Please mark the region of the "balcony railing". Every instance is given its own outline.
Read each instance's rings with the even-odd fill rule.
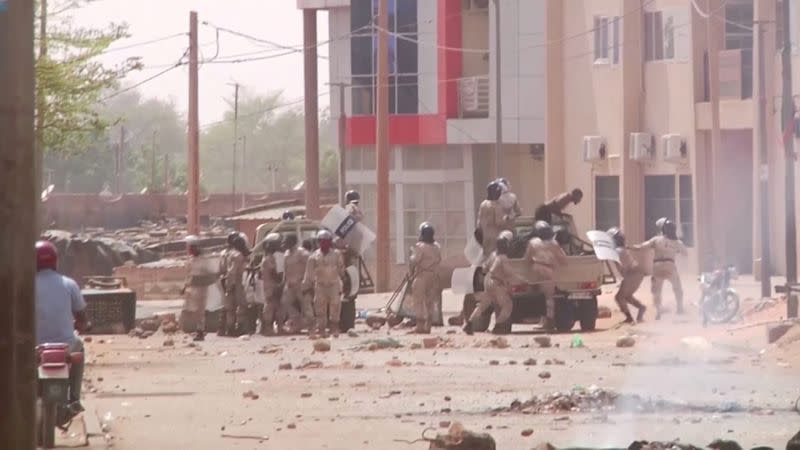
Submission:
[[[459,100],[459,118],[485,118],[489,117],[490,94],[489,93],[489,80],[488,76],[465,77],[459,80],[458,88]]]
[[[753,55],[751,49],[733,49],[720,51],[718,56],[719,66],[719,96],[721,100],[744,99],[752,98],[753,92]],[[710,101],[709,74],[707,52],[704,56],[704,101]]]

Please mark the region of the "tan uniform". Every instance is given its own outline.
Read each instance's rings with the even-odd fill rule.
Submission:
[[[332,328],[338,326],[341,313],[341,304],[342,278],[344,274],[344,266],[342,254],[332,247],[326,255],[319,248],[308,258],[303,284],[307,287],[313,286],[314,292],[314,298],[313,302],[318,330],[324,332],[329,319]]]
[[[182,328],[184,332],[205,331],[205,315],[209,289],[213,284],[217,282],[219,275],[218,271],[214,269],[210,263],[210,258],[204,255],[192,256],[187,267],[186,287],[184,303],[181,314]]]
[[[683,292],[680,278],[675,261],[677,255],[686,255],[686,249],[682,241],[670,239],[662,235],[654,237],[638,246],[640,248],[650,248],[654,250],[654,255],[653,274],[651,280],[651,287],[654,304],[659,312],[661,309],[662,301],[661,294],[664,281],[669,281],[672,286],[677,306],[679,312],[683,310]]]
[[[414,277],[412,284],[412,296],[414,300],[417,332],[430,333],[432,319],[431,314],[439,294],[439,287],[438,270],[442,258],[439,243],[428,243],[419,241],[413,246],[410,261],[410,268]]]
[[[502,229],[505,230],[513,231],[516,218],[521,216],[521,210],[519,206],[516,194],[510,191],[506,191],[500,196],[499,202],[503,210],[503,224]]]
[[[504,324],[510,319],[513,308],[513,303],[511,297],[511,286],[516,277],[511,270],[509,260],[506,255],[498,255],[495,251],[490,260],[490,266],[484,279],[484,295],[480,297],[478,305],[469,318],[471,322],[478,320],[490,306],[493,306],[496,313],[495,324]]]
[[[237,250],[230,248],[224,253],[221,261],[222,265],[222,277],[224,281],[225,291],[224,302],[223,306],[225,319],[224,323],[227,329],[231,330],[235,327],[237,322],[243,323],[246,311],[246,301],[243,282],[243,275],[247,263],[243,254]]]
[[[349,215],[353,217],[359,222],[363,221],[364,215],[360,208],[357,204],[351,202],[345,205],[345,210]]]
[[[312,326],[314,315],[310,294],[304,290],[303,285],[303,279],[310,253],[301,246],[285,251],[284,286],[281,301],[283,309],[287,311],[292,328],[297,332],[305,326]],[[303,323],[300,320],[300,314],[302,313]],[[300,311],[299,313],[296,305],[299,305]]]
[[[265,302],[264,309],[262,315],[262,332],[269,333],[273,328],[273,324],[278,318],[278,311],[280,307],[281,293],[281,285],[278,278],[277,265],[274,254],[270,253],[265,253],[261,265],[261,272]]]
[[[482,245],[484,257],[488,257],[496,249],[496,243],[499,233],[506,227],[506,223],[502,206],[497,201],[485,200],[480,205],[478,213],[477,227],[482,231],[483,239]]]
[[[532,264],[532,270],[539,280],[541,289],[545,296],[546,304],[546,317],[551,320],[555,318],[555,302],[554,298],[555,290],[555,274],[557,269],[566,263],[566,255],[561,247],[554,240],[544,241],[539,238],[534,238],[529,241],[524,258]]]
[[[623,278],[620,284],[619,290],[615,296],[615,300],[621,310],[626,316],[630,315],[629,304],[641,309],[645,306],[633,296],[639,288],[645,276],[644,270],[639,265],[629,251],[623,247],[618,247],[617,251],[620,257],[620,262],[619,266],[621,274]]]

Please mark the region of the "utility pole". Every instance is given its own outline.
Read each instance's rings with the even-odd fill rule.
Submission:
[[[157,130],[154,130],[152,134],[151,160],[151,175],[150,190],[149,188],[150,193],[154,193],[156,189],[156,144]]]
[[[198,99],[199,91],[198,68],[198,24],[197,12],[191,10],[190,19],[189,74],[189,97],[188,120],[188,165],[189,173],[187,178],[188,184],[188,204],[187,208],[188,218],[188,234],[199,235],[199,122]]]
[[[757,49],[758,55],[758,82],[759,147],[760,162],[759,175],[760,231],[761,261],[760,267],[761,289],[761,298],[768,298],[772,297],[770,276],[771,256],[769,233],[768,175],[767,123],[766,114],[767,107],[765,73],[764,40],[764,23],[760,21],[755,22],[756,31],[755,36],[758,41]]]
[[[243,180],[241,184],[242,186],[242,196],[241,207],[244,208],[246,207],[246,196],[247,188],[246,190],[247,174],[246,172],[247,168],[246,152],[247,146],[247,137],[245,134],[242,138],[242,174]]]
[[[34,281],[35,273],[34,242],[38,233],[37,212],[39,203],[39,166],[41,147],[35,146],[34,129],[34,1],[11,0],[0,7],[0,105],[0,178],[0,208],[4,216],[0,223],[0,298],[4,299],[4,310],[0,317],[0,396],[4,404],[0,419],[0,433],[3,449],[35,450],[36,446],[35,431],[35,413],[36,393]]]
[[[313,9],[303,9],[303,16],[304,98],[305,156],[305,178],[304,183],[306,215],[313,219],[320,219],[319,165],[318,76],[317,29],[317,11]]]
[[[343,202],[346,190],[346,104],[345,102],[346,88],[350,85],[341,81],[337,83],[329,83],[330,86],[339,88],[339,103],[338,136],[339,163],[338,168],[338,190],[339,202]]]
[[[791,12],[789,1],[784,1],[782,14],[784,19],[783,36],[782,63],[783,96],[782,107],[782,119],[785,153],[785,206],[786,222],[785,226],[786,270],[787,286],[791,288],[797,283],[797,248],[795,200],[795,168],[796,158],[794,148],[794,127],[795,113],[792,80],[792,43],[790,22]],[[787,318],[794,318],[798,316],[798,299],[788,288],[787,311]]]
[[[123,194],[123,162],[124,154],[125,134],[126,130],[123,124],[120,128],[120,138],[119,143],[117,149],[115,169],[115,179],[116,189],[115,187],[116,194]]]
[[[43,152],[43,136],[45,121],[46,100],[46,96],[40,83],[36,83],[36,97],[37,107],[36,118],[36,146]],[[46,59],[48,52],[47,28],[48,8],[48,0],[40,0],[39,59],[42,63]]]
[[[231,201],[232,212],[235,212],[236,208],[235,204],[236,202],[236,182],[237,160],[238,132],[238,116],[239,94],[239,86],[238,82],[233,84],[235,90],[234,105],[234,129],[233,144],[232,167],[232,176],[231,180],[232,184]]]
[[[712,251],[710,265],[714,267],[725,262],[725,252],[720,233],[713,231],[722,229],[722,220],[717,211],[722,187],[719,163],[720,159],[721,138],[719,100],[719,88],[718,37],[715,31],[713,21],[715,16],[711,13],[714,9],[711,4],[719,0],[706,0],[706,9],[709,13],[706,23],[706,31],[708,66],[708,76],[709,98],[711,109],[711,143],[710,148],[711,158],[710,178],[708,187],[709,197],[705,205],[711,226],[710,231],[705,235],[709,237]]]
[[[376,167],[377,201],[376,207],[377,225],[377,261],[376,292],[385,292],[389,291],[390,271],[390,228],[389,223],[390,217],[389,172],[390,142],[388,132],[389,128],[388,53],[388,0],[379,0],[378,19],[377,81],[376,124],[376,155],[377,163]]]
[[[501,155],[503,143],[503,123],[502,100],[502,78],[501,55],[501,17],[500,0],[494,0],[495,10],[495,73],[496,121],[496,142],[494,152],[494,179],[500,178],[501,168]]]

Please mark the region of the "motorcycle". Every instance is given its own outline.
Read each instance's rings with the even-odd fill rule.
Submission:
[[[707,272],[700,275],[701,294],[700,306],[703,316],[703,324],[705,327],[708,323],[717,324],[728,323],[736,316],[739,310],[740,303],[740,299],[736,290],[730,287],[730,281],[738,277],[737,269],[732,265],[722,269],[718,269],[712,272]]]
[[[37,409],[38,414],[37,429],[40,446],[52,449],[55,445],[55,428],[67,429],[73,417],[79,413],[70,403],[70,372],[73,365],[81,362],[84,354],[80,352],[70,353],[68,344],[60,343],[45,343],[36,347],[38,358]]]

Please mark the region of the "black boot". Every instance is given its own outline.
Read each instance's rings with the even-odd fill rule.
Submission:
[[[638,309],[638,313],[637,315],[636,322],[643,322],[645,313],[647,309],[645,306],[640,306]]]
[[[473,327],[471,322],[468,319],[463,327],[463,331],[468,335],[474,335]]]
[[[511,330],[511,325],[508,321],[504,323],[495,324],[495,325],[492,331],[492,334],[499,335],[503,335],[510,334]]]
[[[626,317],[623,323],[630,324],[634,323],[634,320],[629,311],[626,314],[625,312],[625,317]]]
[[[195,334],[193,338],[193,341],[197,342],[201,341],[204,341],[205,332],[201,330],[198,330]]]

